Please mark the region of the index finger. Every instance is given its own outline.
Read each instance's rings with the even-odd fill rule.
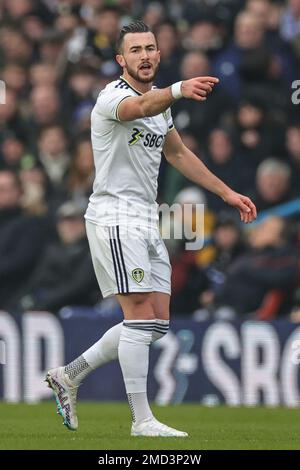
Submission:
[[[206,82],[217,83],[219,82],[219,79],[217,77],[206,76],[202,77],[195,77],[202,82]]]

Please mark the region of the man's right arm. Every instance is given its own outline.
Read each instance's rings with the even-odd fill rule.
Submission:
[[[128,97],[122,100],[118,107],[117,113],[120,121],[131,121],[143,117],[149,117],[157,115],[163,112],[171,106],[176,100],[173,95],[171,87],[166,87],[168,88],[151,90],[137,97]],[[206,95],[211,92],[213,87],[219,80],[214,77],[206,76],[208,77],[198,77],[188,80],[182,81],[181,88],[182,97],[198,101],[202,101],[206,100]]]

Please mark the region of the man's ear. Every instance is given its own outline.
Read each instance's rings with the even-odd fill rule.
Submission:
[[[156,51],[158,52],[158,63],[160,63],[161,59],[161,54],[160,50]]]
[[[119,54],[116,55],[116,60],[118,64],[122,67],[126,66],[125,65],[125,61],[123,55]]]

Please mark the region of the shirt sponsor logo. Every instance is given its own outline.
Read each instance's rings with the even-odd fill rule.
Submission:
[[[152,133],[145,133],[143,128],[139,129],[135,127],[132,132],[131,137],[131,138],[128,143],[130,147],[131,146],[135,145],[141,138],[142,140],[143,144],[145,147],[154,148],[152,147],[158,148],[162,145],[165,135],[161,135]]]

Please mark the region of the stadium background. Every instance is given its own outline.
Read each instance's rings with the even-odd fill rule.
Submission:
[[[3,0],[0,5],[0,79],[6,84],[6,103],[0,105],[0,311],[0,337],[6,344],[6,365],[0,365],[0,397],[6,400],[35,402],[50,396],[41,381],[45,370],[79,354],[111,324],[120,320],[120,312],[113,300],[102,301],[94,276],[84,229],[83,214],[92,188],[93,166],[89,132],[90,113],[100,90],[120,73],[114,60],[114,45],[120,26],[140,17],[156,32],[162,59],[155,85],[163,87],[181,79],[210,74],[217,76],[221,82],[204,104],[180,99],[172,108],[175,125],[187,145],[206,162],[210,169],[236,190],[252,196],[260,215],[257,223],[246,229],[240,225],[237,215],[215,196],[193,186],[162,160],[158,202],[205,203],[205,245],[201,251],[184,251],[184,241],[166,241],[173,266],[172,326],[170,334],[153,353],[151,368],[151,398],[162,404],[191,400],[208,405],[224,402],[232,405],[255,404],[298,406],[300,394],[297,341],[300,337],[300,287],[299,283],[300,205],[300,0],[281,1],[253,0],[148,2],[128,0],[107,2],[99,0]],[[113,364],[93,375],[80,393],[83,399],[124,399],[119,368]],[[107,379],[107,389],[102,385],[104,375]]]

